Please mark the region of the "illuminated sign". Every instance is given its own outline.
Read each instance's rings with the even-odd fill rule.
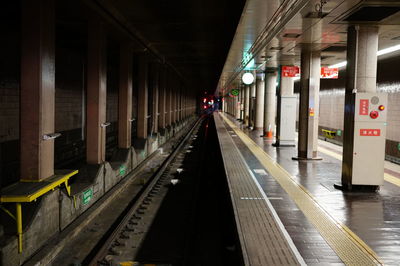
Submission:
[[[368,115],[369,111],[369,100],[367,99],[360,99],[359,111],[359,115]]]
[[[282,77],[294,77],[299,76],[300,72],[300,71],[299,67],[295,66],[282,66]]]
[[[360,136],[380,136],[381,134],[381,130],[379,129],[360,129]]]
[[[338,79],[338,77],[339,69],[337,68],[321,67],[321,76],[320,74],[321,79]]]

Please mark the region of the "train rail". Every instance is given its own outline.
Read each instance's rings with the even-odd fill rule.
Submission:
[[[146,230],[150,225],[162,201],[168,190],[168,186],[172,186],[180,181],[174,178],[174,173],[179,173],[183,170],[175,167],[173,163],[180,160],[179,155],[190,151],[190,141],[197,138],[195,132],[199,129],[202,119],[200,118],[179,142],[174,149],[168,156],[154,174],[142,188],[133,198],[126,209],[118,218],[113,225],[85,259],[82,264],[85,265],[112,265],[117,257],[121,260],[128,247],[130,256],[125,258],[127,261],[131,261],[140,244],[144,239]],[[185,150],[185,144],[187,149]]]

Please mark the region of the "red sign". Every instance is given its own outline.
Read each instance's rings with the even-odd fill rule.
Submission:
[[[379,129],[360,129],[360,136],[380,136],[381,134],[381,130]]]
[[[338,79],[338,75],[339,71],[338,68],[321,67],[321,76],[319,76],[323,79]]]
[[[369,109],[369,100],[367,99],[360,99],[359,111],[359,115],[368,115]]]
[[[300,71],[299,67],[295,66],[282,66],[282,77],[294,77],[299,76]]]

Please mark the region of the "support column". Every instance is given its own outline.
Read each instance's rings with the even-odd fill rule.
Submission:
[[[320,77],[320,51],[313,51],[310,46],[302,46],[301,57],[300,98],[299,117],[298,151],[298,157],[294,158],[299,160],[322,159],[317,157],[318,135],[319,101]]]
[[[165,113],[166,117],[166,126],[171,126],[172,120],[172,111],[171,113],[172,107],[172,97],[171,82],[169,72],[167,69],[166,84],[166,109]]]
[[[167,116],[166,107],[166,71],[165,67],[161,67],[160,71],[159,90],[159,113],[160,113],[158,122],[160,130],[161,129],[165,129],[166,125],[166,114]]]
[[[245,92],[244,87],[241,83],[239,86],[240,86],[240,103],[241,101],[240,108],[240,119],[242,123],[244,120],[244,112]]]
[[[141,54],[139,60],[139,70],[138,77],[139,81],[138,96],[138,110],[137,133],[137,137],[143,139],[147,139],[148,133],[147,131],[148,127],[148,109],[147,111],[148,105],[148,69],[147,54]]]
[[[256,100],[255,125],[255,129],[263,129],[264,117],[264,94],[265,90],[264,77],[264,73],[256,75]]]
[[[249,113],[250,93],[250,87],[249,85],[245,85],[244,89],[245,91],[245,93],[244,98],[245,96],[244,103],[244,123],[247,127],[248,126],[250,125],[249,120]]]
[[[250,89],[249,108],[249,127],[255,128],[255,111],[256,113],[255,106],[256,88],[256,80],[250,85]],[[256,79],[256,74],[254,71],[253,74],[255,78]]]
[[[271,69],[267,69],[265,73],[265,77],[266,81],[265,82],[264,105],[264,137],[273,138],[274,134],[275,127],[276,105],[276,88],[277,76],[277,72],[275,68]]]
[[[54,133],[55,123],[55,42],[54,32],[55,18],[55,5],[53,0],[43,0],[39,1],[22,1],[22,36],[21,67],[21,122],[20,126],[21,162],[21,180],[34,181],[39,181],[54,175],[54,139],[47,139],[46,135]]]
[[[277,104],[277,123],[276,142],[272,145],[277,146],[295,146],[295,136],[296,130],[295,126],[296,122],[296,111],[297,99],[294,95],[294,81],[292,77],[280,77],[280,83]]]
[[[94,19],[89,22],[88,37],[88,59],[87,82],[87,126],[86,147],[87,164],[99,164],[105,161],[105,148],[106,130],[105,126],[106,118],[106,42],[103,25]]]
[[[118,99],[119,103],[118,105],[119,109],[118,114],[118,146],[125,149],[131,147],[131,140],[132,106],[132,72],[133,56],[131,47],[127,44],[122,44],[120,50],[120,69],[119,92]]]
[[[153,132],[157,134],[158,132],[158,122],[159,112],[158,108],[159,94],[159,65],[155,62],[152,66],[151,87],[153,93],[152,101],[153,99],[152,106],[152,111],[153,115],[151,119],[152,119],[153,125]]]
[[[387,112],[386,108],[380,109],[379,106],[387,107],[387,95],[383,93],[377,93],[376,85],[377,69],[378,33],[378,26],[361,25],[359,26],[351,26],[348,28],[347,43],[347,58],[346,79],[345,100],[343,142],[342,181],[342,189],[353,190],[360,187],[360,185],[374,189],[383,184],[386,134],[386,120]]]
[[[241,118],[241,100],[240,96],[241,92],[240,91],[240,87],[236,88],[239,90],[239,95],[237,96],[236,97],[235,114],[235,118],[238,120],[242,119]]]

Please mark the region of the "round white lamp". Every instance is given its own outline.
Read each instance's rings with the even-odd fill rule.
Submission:
[[[246,72],[248,73],[244,73],[242,77],[242,80],[244,84],[249,85],[253,83],[254,79],[254,77],[252,73]]]

